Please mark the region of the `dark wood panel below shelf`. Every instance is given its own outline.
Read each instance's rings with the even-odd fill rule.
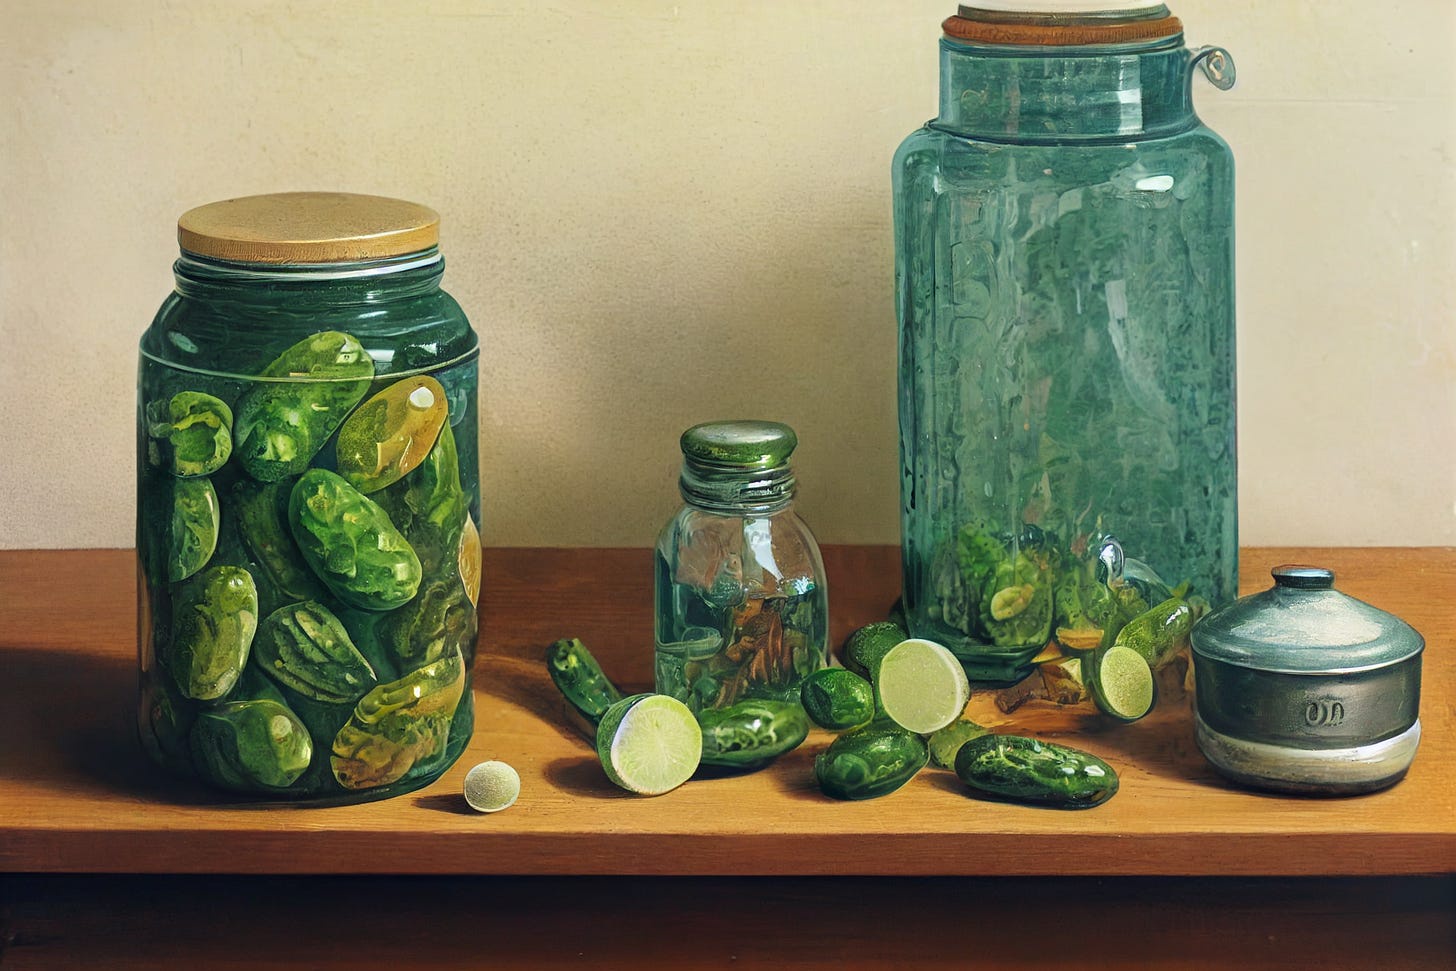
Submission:
[[[966,967],[1069,971],[1093,966],[1266,971],[1306,968],[1396,971],[1450,967],[1456,962],[1456,880],[1451,877],[1311,879],[1022,878],[856,879],[832,878],[371,878],[0,876],[0,967],[13,971],[84,967],[123,971],[172,967],[213,971],[276,969],[628,968],[919,969]]]

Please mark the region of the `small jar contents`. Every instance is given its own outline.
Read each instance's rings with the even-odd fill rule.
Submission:
[[[798,442],[794,431],[784,424],[761,421],[723,421],[688,428],[680,440],[684,459],[679,488],[686,503],[661,532],[656,545],[655,690],[685,702],[695,713],[726,708],[746,699],[798,700],[802,680],[825,665],[828,634],[827,596],[822,559],[810,530],[792,509],[796,481],[788,460]]]
[[[471,666],[476,645],[480,577],[476,336],[456,302],[439,288],[438,215],[424,207],[396,200],[331,193],[292,193],[233,200],[193,209],[180,219],[177,286],[142,339],[139,380],[138,493],[140,735],[153,759],[176,773],[257,798],[334,803],[376,799],[433,782],[458,757],[472,733]]]

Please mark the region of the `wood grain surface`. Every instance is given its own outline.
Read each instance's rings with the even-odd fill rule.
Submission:
[[[1291,560],[1333,567],[1341,590],[1403,616],[1426,636],[1422,747],[1406,780],[1387,792],[1351,799],[1295,799],[1250,793],[1227,785],[1206,766],[1193,743],[1187,699],[1166,699],[1155,716],[1130,726],[1109,726],[1093,716],[1022,708],[1008,724],[1047,735],[1076,730],[1069,740],[1108,759],[1122,774],[1120,795],[1095,811],[1067,813],[971,799],[950,774],[927,771],[892,797],[851,805],[828,801],[813,786],[809,767],[823,734],[761,773],[698,780],[659,799],[633,798],[607,783],[589,747],[568,727],[540,660],[547,642],[566,635],[583,637],[613,677],[631,686],[651,680],[650,553],[646,550],[488,550],[481,657],[476,670],[477,732],[463,759],[432,786],[385,802],[323,809],[249,805],[164,776],[145,760],[135,740],[134,572],[129,551],[0,552],[0,871],[54,873],[832,875],[1299,875],[1448,874],[1456,872],[1456,707],[1456,549],[1246,549],[1242,562],[1245,591],[1267,587],[1269,566]],[[899,586],[898,551],[888,547],[826,548],[835,642],[855,625],[883,617]],[[517,807],[489,817],[471,813],[458,793],[466,768],[489,757],[510,761],[523,776]],[[982,695],[977,711],[994,712]]]

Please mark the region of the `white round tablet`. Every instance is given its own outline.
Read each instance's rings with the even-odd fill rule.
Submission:
[[[483,813],[494,813],[508,808],[516,802],[520,792],[520,778],[515,769],[505,762],[492,760],[481,763],[470,769],[465,777],[463,787],[465,799],[472,808]]]

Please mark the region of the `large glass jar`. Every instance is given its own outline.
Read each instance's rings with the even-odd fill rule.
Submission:
[[[825,664],[828,638],[827,592],[821,555],[811,532],[792,507],[796,479],[788,461],[798,441],[788,425],[762,421],[724,421],[693,426],[682,435],[680,444],[684,458],[679,486],[685,505],[661,531],[656,545],[655,690],[682,700],[695,712],[724,708],[746,699],[798,700],[801,681]]]
[[[480,571],[476,336],[456,301],[442,290],[437,215],[426,207],[391,199],[331,193],[293,193],[231,200],[191,210],[180,218],[176,285],[141,340],[138,392],[138,498],[140,730],[145,749],[163,766],[227,789],[269,799],[338,803],[386,797],[430,783],[458,757],[473,731],[471,670],[476,644]]]
[[[1054,637],[1081,651],[1114,634],[1117,597],[1143,605],[1164,583],[1122,588],[1123,551],[1130,574],[1157,575],[1214,602],[1229,600],[1237,588],[1233,259],[1233,165],[1229,148],[1194,114],[1190,84],[1195,64],[1221,89],[1233,83],[1232,63],[1222,49],[1187,50],[1179,21],[1159,2],[987,2],[945,21],[941,50],[939,116],[904,141],[894,159],[904,604],[912,634],[944,642],[962,659],[974,680],[1017,681]]]

